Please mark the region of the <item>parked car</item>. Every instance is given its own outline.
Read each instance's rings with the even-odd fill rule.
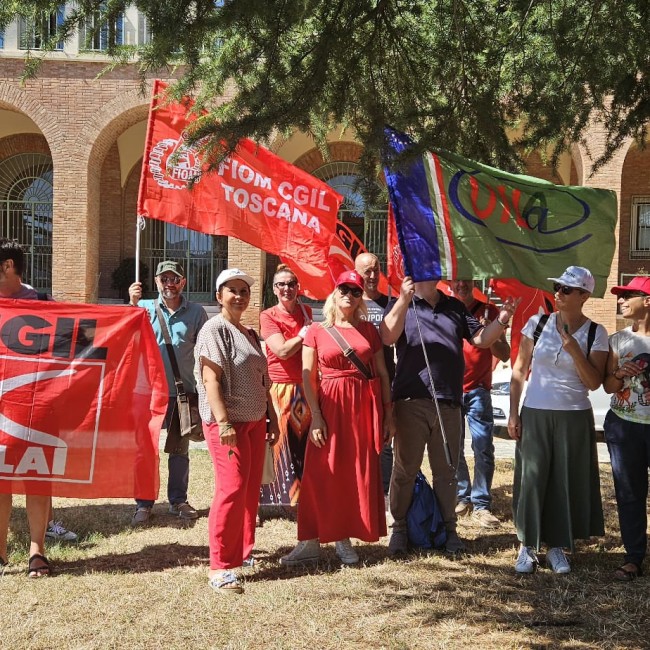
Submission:
[[[493,410],[494,425],[497,427],[507,428],[507,423],[509,418],[510,396],[510,385],[511,369],[509,367],[501,369],[495,370],[493,374],[493,381],[491,393]],[[594,414],[595,426],[597,431],[602,431],[605,416],[610,407],[611,395],[607,395],[602,386],[595,391],[589,392],[589,398],[591,402]],[[523,399],[527,388],[528,382],[525,383],[520,404],[523,404]]]

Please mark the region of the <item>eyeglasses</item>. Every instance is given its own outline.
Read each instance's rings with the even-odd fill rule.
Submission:
[[[555,293],[561,293],[565,295],[569,295],[576,291],[582,291],[576,287],[571,287],[559,284],[558,282],[553,285],[553,289]]]
[[[159,277],[159,280],[162,285],[171,284],[178,285],[181,281],[181,277],[177,276],[173,275],[175,276],[163,276]]]
[[[295,289],[297,286],[298,282],[294,280],[286,282],[277,282],[275,283],[275,287],[279,289],[285,288],[290,289]]]
[[[348,286],[350,285],[341,285],[337,287],[337,288],[342,295],[346,295],[349,293],[356,298],[360,298],[363,294],[363,290],[359,288]]]
[[[635,297],[640,297],[644,298],[649,296],[648,295],[640,292],[623,292],[618,295],[618,299],[628,300]]]

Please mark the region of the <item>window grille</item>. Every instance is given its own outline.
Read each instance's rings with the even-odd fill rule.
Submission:
[[[64,22],[64,5],[60,5],[56,12],[42,12],[35,17],[25,18],[20,18],[18,26],[19,30],[19,49],[26,50],[37,50],[42,49],[50,38],[55,34],[57,29]],[[55,47],[56,50],[63,50],[63,42],[58,42]]]
[[[106,51],[109,47],[123,45],[124,43],[124,14],[120,13],[115,20],[108,22],[101,22],[101,17],[100,12],[96,12],[91,19],[81,26],[80,31],[80,50],[85,51],[95,51],[99,52]]]
[[[228,249],[227,236],[214,236],[187,229],[176,225],[153,219],[146,219],[146,227],[142,233],[141,260],[150,268],[146,287],[142,287],[145,297],[155,297],[157,293],[154,277],[156,267],[162,260],[171,260],[179,262],[185,270],[187,281],[184,293],[189,300],[200,302],[215,302],[215,284],[218,274],[227,267]]]
[[[40,291],[51,292],[52,278],[53,176],[52,157],[42,154],[18,154],[0,162],[0,236],[15,240],[25,249],[25,267],[22,280]]]
[[[650,258],[650,196],[642,196],[632,198],[630,253],[630,259],[635,259]]]

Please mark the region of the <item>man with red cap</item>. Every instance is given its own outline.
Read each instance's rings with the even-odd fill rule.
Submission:
[[[650,277],[638,276],[626,285],[613,287],[611,291],[616,295],[622,316],[632,322],[630,326],[611,335],[609,341],[610,348],[604,385],[605,391],[613,394],[610,409],[604,423],[605,437],[609,450],[614,481],[621,534],[625,551],[624,564],[615,570],[614,577],[620,581],[630,581],[642,575],[642,565],[647,551],[647,513],[648,473],[650,463]]]

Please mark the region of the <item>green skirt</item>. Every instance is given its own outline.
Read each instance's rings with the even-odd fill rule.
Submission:
[[[603,535],[604,531],[595,430],[592,410],[572,411],[555,411],[523,407],[521,412],[522,436],[516,445],[513,493],[513,514],[519,540],[525,545],[540,549],[541,545],[574,549],[574,540]]]

